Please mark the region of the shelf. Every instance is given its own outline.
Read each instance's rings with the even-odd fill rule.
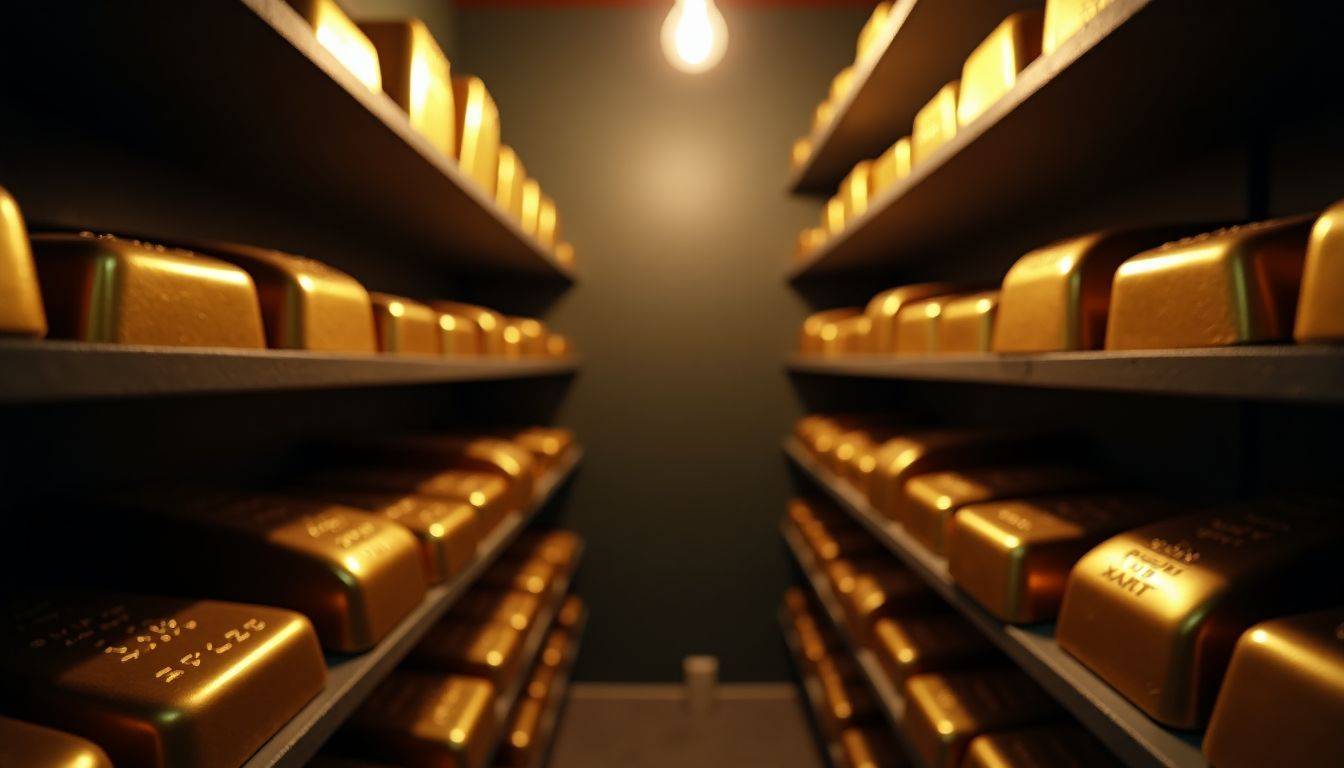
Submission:
[[[835,106],[835,118],[813,137],[814,145],[807,162],[792,173],[788,187],[794,193],[832,194],[857,161],[879,155],[898,137],[909,133],[914,115],[945,82],[957,78],[966,55],[1005,17],[1018,10],[1040,4],[1029,0],[896,0],[883,36],[877,43],[880,52],[855,67],[854,84],[848,96]]]
[[[252,191],[258,204],[320,212],[322,222],[371,241],[388,242],[388,252],[413,252],[434,259],[453,272],[524,274],[565,281],[575,276],[495,206],[493,199],[412,128],[408,118],[385,93],[372,93],[319,44],[310,26],[282,0],[214,0],[194,3],[83,4],[76,14],[64,3],[36,3],[17,10],[8,23],[25,33],[7,41],[8,71],[36,57],[48,63],[13,79],[11,95],[52,111],[68,125],[86,124],[93,104],[104,132],[168,165],[189,168]],[[24,212],[36,224],[82,229],[108,226],[62,210]]]
[[[1128,766],[1161,766],[1165,768],[1205,768],[1207,764],[1199,748],[1200,734],[1179,733],[1160,726],[1059,647],[1053,637],[1053,625],[1006,626],[957,589],[950,577],[945,559],[932,554],[895,524],[877,513],[857,491],[821,466],[792,438],[784,443],[785,454],[836,502],[889,550],[1002,650]]]
[[[529,768],[544,768],[554,743],[555,732],[566,702],[570,677],[577,659],[580,644],[587,620],[586,608],[578,622],[570,632],[570,643],[567,658],[563,660],[554,680],[536,732],[536,737],[541,745],[536,751],[533,758],[528,764]]]
[[[328,658],[328,678],[325,688],[244,764],[244,768],[296,767],[305,765],[373,690],[413,648],[428,631],[473,584],[476,580],[522,532],[572,474],[582,457],[582,450],[574,447],[537,485],[533,502],[526,510],[514,514],[500,525],[481,543],[476,560],[449,582],[432,587],[421,605],[405,618],[398,627],[370,651],[356,656]]]
[[[901,180],[881,192],[845,230],[786,271],[790,280],[844,272],[888,269],[927,255],[948,240],[1028,220],[1047,224],[1061,210],[1120,182],[1138,181],[1165,170],[1189,148],[1207,146],[1215,139],[1236,140],[1237,115],[1252,105],[1271,66],[1279,13],[1268,0],[1229,5],[1218,0],[1112,0],[1106,9],[1049,55],[1041,57],[1024,69],[1013,89]],[[885,139],[890,142],[910,131],[905,121]],[[894,107],[903,116],[910,106],[903,102]],[[964,59],[972,45],[956,49]],[[956,78],[956,72],[946,72],[939,81]]]
[[[1099,390],[1155,394],[1233,398],[1251,400],[1344,403],[1344,347],[1301,345],[1257,345],[1253,346],[1122,352],[1095,351],[1012,355],[979,354],[913,358],[855,356],[844,358],[819,358],[794,355],[787,361],[788,370],[799,373],[870,378],[943,381],[1065,389]]]
[[[60,341],[0,340],[0,403],[26,403],[164,396],[182,396],[418,385],[541,377],[569,374],[578,368],[575,358],[522,360],[439,358],[374,354],[337,354],[282,350],[247,350],[134,346]]]
[[[781,607],[778,617],[786,646],[806,699],[808,716],[812,720],[813,730],[822,746],[824,755],[830,768],[840,768],[848,764],[838,742],[826,740],[821,726],[819,713],[824,705],[824,698],[820,682],[808,669],[802,649],[801,642],[793,628],[787,608]]]

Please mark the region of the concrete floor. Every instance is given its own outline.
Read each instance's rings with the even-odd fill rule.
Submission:
[[[673,768],[727,766],[735,768],[822,768],[823,764],[795,685],[782,684],[726,685],[718,686],[718,699],[711,713],[694,716],[686,705],[681,685],[629,685],[577,684],[570,688],[568,702],[557,732],[549,764],[550,768]]]

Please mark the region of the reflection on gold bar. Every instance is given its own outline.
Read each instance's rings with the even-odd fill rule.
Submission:
[[[584,601],[577,595],[569,595],[562,604],[556,615],[555,622],[558,628],[572,630],[577,627],[584,614],[585,606]]]
[[[897,351],[896,326],[896,319],[901,310],[909,303],[955,290],[954,286],[944,283],[924,283],[897,287],[879,293],[870,300],[864,311],[871,323],[869,342],[869,351],[878,354],[891,354]]]
[[[582,540],[577,534],[562,529],[544,532],[528,532],[509,550],[508,557],[517,554],[527,557],[535,557],[543,560],[563,571],[569,570],[574,565]]]
[[[993,290],[951,298],[943,306],[938,325],[939,343],[939,352],[947,354],[988,353],[992,348],[994,323],[998,305],[999,291]]]
[[[535,699],[545,699],[549,697],[559,674],[557,667],[538,664],[534,669],[525,688],[525,696]]]
[[[872,727],[852,727],[843,731],[840,736],[840,746],[850,768],[886,768],[904,763],[903,757],[892,741],[889,733],[884,729]]]
[[[800,333],[799,352],[805,355],[820,355],[829,344],[833,349],[838,337],[836,322],[859,315],[859,309],[850,307],[826,310],[812,314],[805,319]]]
[[[1139,254],[1124,262],[1115,273],[1106,343],[1108,349],[1139,349],[1212,346],[1286,339],[1291,335],[1311,222],[1309,218],[1295,217],[1232,227],[1167,244]]]
[[[559,222],[557,209],[553,199],[544,193],[539,204],[536,238],[543,248],[552,249],[557,241],[559,230]]]
[[[1176,728],[1197,728],[1206,720],[1235,639],[1253,622],[1269,616],[1341,602],[1337,565],[1339,547],[1344,541],[1344,522],[1332,504],[1284,501],[1262,503],[1159,522],[1114,536],[1083,556],[1070,574],[1056,632],[1057,642],[1153,718]]]
[[[846,223],[846,208],[845,201],[842,196],[838,195],[828,200],[822,212],[822,226],[827,232],[829,236],[836,236],[844,230]]]
[[[534,179],[528,178],[523,181],[522,188],[521,213],[519,223],[522,230],[528,235],[536,236],[541,208],[542,194],[539,182]]]
[[[1344,202],[1338,202],[1324,211],[1313,226],[1308,246],[1294,329],[1294,338],[1300,342],[1344,340],[1344,240],[1341,236],[1344,226]]]
[[[328,491],[324,489],[311,494],[329,501],[367,511],[402,525],[414,535],[419,543],[427,580],[434,582],[443,581],[459,572],[474,560],[478,544],[484,532],[476,511],[468,502],[413,495],[348,491]]]
[[[517,704],[504,738],[499,747],[499,764],[505,766],[526,766],[532,755],[543,746],[539,741],[539,729],[546,702],[531,698],[525,698]]]
[[[1088,22],[1109,4],[1112,0],[1046,0],[1044,15],[1044,28],[1042,42],[1042,52],[1047,55],[1058,49],[1063,42]]]
[[[481,353],[482,340],[480,328],[472,318],[462,313],[445,311],[435,308],[437,315],[439,349],[444,356],[474,356]]]
[[[503,315],[487,308],[464,303],[445,301],[436,301],[431,305],[438,311],[466,319],[475,326],[474,342],[471,349],[487,355],[501,355],[504,350],[503,333],[505,321]],[[467,354],[467,342],[463,341],[461,348],[463,354]]]
[[[1090,733],[1075,725],[1058,724],[1025,729],[979,735],[970,742],[961,768],[1074,768],[1080,766],[1091,768],[1119,768],[1120,764]]]
[[[183,577],[232,599],[284,606],[302,612],[312,621],[325,648],[339,652],[357,652],[371,647],[389,632],[425,595],[425,579],[418,542],[405,527],[388,519],[345,506],[309,500],[225,492],[169,492],[142,499],[136,505],[153,513],[155,534],[168,541],[199,540],[201,547],[184,548],[174,555],[191,568]]]
[[[480,577],[480,583],[491,586],[537,595],[545,595],[550,593],[558,577],[558,568],[540,557],[532,557],[524,560],[502,560],[497,562]]]
[[[507,478],[510,508],[516,510],[525,507],[532,499],[536,471],[534,458],[527,450],[507,440],[494,437],[471,435],[419,435],[369,442],[369,447],[377,455],[387,460],[434,468],[458,468],[499,473]]]
[[[555,246],[553,255],[556,261],[563,266],[572,268],[575,264],[575,250],[573,245],[567,241],[560,241]]]
[[[326,676],[324,661],[311,625],[302,615],[276,608],[218,602],[120,596],[49,595],[13,604],[3,618],[9,623],[0,642],[0,670],[5,680],[7,713],[81,735],[102,747],[116,764],[165,768],[183,765],[224,768],[240,765],[323,687]],[[4,736],[0,754],[17,743]]]
[[[0,764],[17,768],[32,766],[36,768],[112,768],[112,763],[103,750],[91,741],[60,731],[5,717],[0,716]]]
[[[489,197],[494,198],[500,138],[499,112],[482,79],[472,76],[452,77],[454,107],[456,111],[456,124],[458,140],[458,163],[463,172],[477,181]]]
[[[1344,742],[1336,726],[1344,721],[1344,608],[1263,622],[1250,628],[1238,639],[1202,748],[1211,764],[1224,768],[1275,765],[1344,765]]]
[[[861,451],[895,437],[899,432],[896,428],[888,426],[879,426],[837,432],[837,437],[822,446],[825,450],[819,452],[817,458],[832,473],[841,476],[846,476],[849,465]]]
[[[844,218],[846,223],[853,221],[866,212],[870,199],[870,175],[872,167],[872,162],[864,160],[857,163],[849,174],[842,182],[840,188],[840,196],[844,202],[845,208]]]
[[[496,204],[516,221],[521,220],[523,205],[523,188],[526,177],[526,171],[516,152],[509,145],[500,145],[498,153],[495,194]]]
[[[814,111],[812,127],[812,134],[815,135],[823,130],[832,120],[834,116],[834,106],[828,99],[817,105]]]
[[[874,622],[872,630],[872,649],[891,680],[899,686],[912,676],[920,673],[967,666],[972,662],[992,655],[994,650],[989,641],[959,616],[947,612],[927,615],[880,618]]]
[[[1034,448],[1029,439],[1014,434],[963,429],[950,429],[910,433],[890,440],[880,446],[875,453],[872,468],[862,467],[863,474],[856,479],[856,486],[866,494],[871,504],[879,513],[904,524],[913,507],[905,491],[906,480],[916,475],[953,468],[968,468],[987,463],[1025,459],[1029,448]]]
[[[342,732],[343,740],[368,757],[412,768],[472,768],[482,765],[494,744],[497,728],[494,716],[495,688],[487,681],[471,677],[429,675],[395,672],[381,684],[352,717]]]
[[[570,637],[568,632],[561,630],[554,630],[546,636],[540,656],[539,663],[546,666],[555,667],[561,666],[568,655]]]
[[[911,170],[911,139],[908,135],[895,142],[874,161],[871,172],[870,197],[875,198],[884,190],[893,184],[909,175]]]
[[[823,354],[841,355],[864,354],[867,350],[871,324],[866,316],[859,315],[842,321],[837,324],[837,334],[834,342],[824,347]]]
[[[791,618],[796,618],[801,615],[806,615],[809,609],[807,594],[800,587],[792,586],[786,589],[784,597],[784,604]]]
[[[380,91],[382,81],[378,53],[373,44],[353,21],[347,16],[335,0],[286,0],[312,27],[317,40],[334,58],[354,75],[368,89],[375,92]]]
[[[383,91],[408,114],[412,126],[447,157],[455,157],[456,137],[455,116],[449,63],[432,34],[422,21],[414,18],[405,20],[361,22],[359,27],[375,47],[380,64]]]
[[[809,256],[820,247],[824,245],[828,236],[826,230],[819,227],[808,227],[799,232],[795,245],[795,260],[802,260]]]
[[[868,571],[855,577],[853,589],[844,597],[843,606],[855,637],[866,644],[870,641],[872,625],[878,618],[903,615],[913,611],[921,611],[938,603],[937,597],[918,576],[903,568],[890,564],[885,567]]]
[[[478,589],[471,591],[454,606],[450,614],[450,621],[464,623],[499,623],[508,624],[520,632],[525,632],[532,626],[540,612],[542,601],[537,595],[521,592]]]
[[[935,553],[944,553],[954,514],[965,505],[1005,499],[1078,490],[1097,485],[1101,481],[1095,476],[1069,468],[1054,466],[1024,466],[1018,467],[952,470],[915,476],[907,481],[905,488],[908,503],[907,514],[903,520],[906,531]]]
[[[865,531],[855,527],[839,526],[832,528],[822,524],[812,524],[801,529],[808,545],[817,559],[824,562],[847,556],[851,557],[877,551],[878,546],[874,538]]]
[[[1013,13],[997,26],[967,58],[962,70],[958,103],[958,118],[960,125],[964,126],[972,122],[1013,88],[1021,71],[1041,54],[1042,14],[1039,9]]]
[[[559,460],[575,446],[575,439],[573,431],[566,428],[536,426],[502,431],[501,436],[514,442],[528,451],[537,459],[537,471],[549,470],[555,466]]]
[[[895,355],[900,356],[922,356],[936,353],[940,348],[940,318],[947,303],[954,297],[942,296],[909,303],[900,310],[895,321]]]
[[[832,739],[836,739],[843,730],[870,716],[875,710],[873,699],[866,686],[859,682],[851,661],[846,656],[821,658],[815,665],[815,673],[820,684],[823,699],[819,713],[823,731]]]
[[[1174,512],[1173,506],[1141,497],[1088,495],[1016,499],[964,505],[954,516],[948,536],[949,570],[954,581],[992,615],[1012,623],[1030,623],[1052,619],[1058,613],[1069,572],[1078,558],[1099,541],[1116,532]]]
[[[498,473],[461,469],[444,470],[390,469],[367,467],[352,467],[311,474],[305,478],[304,485],[313,489],[320,495],[339,489],[422,496],[451,500],[465,500],[477,511],[482,535],[488,535],[506,515],[513,511],[508,481]]]
[[[440,314],[426,305],[402,297],[375,292],[369,294],[372,305],[379,350],[386,353],[430,355],[438,355],[440,351]]]
[[[958,768],[969,743],[977,735],[1046,721],[1055,715],[1056,709],[1051,699],[1029,678],[1015,667],[989,667],[963,671],[917,674],[906,682],[906,717],[903,725],[910,742],[929,768]]]
[[[1157,229],[1099,232],[1063,240],[1035,250],[1018,259],[1006,274],[1002,284],[994,333],[994,350],[1000,352],[1036,352],[1097,349],[1104,344],[1114,271],[1126,258],[1179,234],[1179,229]]]
[[[812,144],[810,138],[806,137],[802,137],[795,140],[791,147],[790,158],[790,167],[796,169],[805,164],[809,158],[812,152]]]
[[[522,317],[511,317],[506,320],[517,327],[521,336],[520,349],[523,356],[536,357],[545,355],[546,349],[546,340],[549,334],[545,325],[537,319]]]
[[[815,670],[816,664],[828,657],[829,644],[826,636],[817,620],[812,615],[801,615],[794,617],[794,628],[798,638],[804,661]]]
[[[521,660],[523,633],[510,624],[497,622],[460,624],[444,621],[433,626],[418,645],[409,654],[409,662],[419,667],[486,678],[499,688],[514,676]]]
[[[924,164],[935,151],[955,137],[957,130],[957,106],[959,87],[958,81],[952,81],[941,88],[928,103],[917,112],[914,120],[912,132],[912,165]]]
[[[52,337],[96,342],[174,346],[261,348],[266,345],[257,290],[247,273],[229,264],[189,252],[106,235],[78,234],[36,234],[32,239],[42,295],[50,327]]]
[[[856,62],[863,62],[878,53],[884,39],[883,34],[886,30],[891,8],[891,2],[885,1],[878,4],[861,30],[856,43]]]
[[[554,358],[564,358],[572,355],[572,345],[568,337],[562,334],[552,333],[547,340],[547,356]]]
[[[852,89],[854,80],[854,69],[852,65],[845,67],[833,77],[830,87],[828,101],[833,105],[841,103],[849,94]]]
[[[41,294],[26,227],[16,200],[0,186],[0,334],[39,337],[46,335],[47,327]]]

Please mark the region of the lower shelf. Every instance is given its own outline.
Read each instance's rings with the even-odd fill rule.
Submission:
[[[801,642],[793,628],[787,609],[781,608],[779,618],[784,639],[807,702],[808,714],[819,742],[823,747],[824,756],[832,768],[841,768],[847,764],[839,744],[825,739],[817,714],[824,705],[821,683],[814,675],[809,672],[803,654]]]
[[[1156,723],[1093,673],[1060,648],[1053,636],[1053,625],[1017,626],[1006,625],[959,591],[951,579],[944,559],[935,555],[871,507],[861,494],[816,462],[799,443],[790,438],[784,445],[785,454],[806,474],[889,550],[1001,649],[1127,765],[1172,768],[1205,768],[1207,764],[1200,749],[1201,735],[1176,732]]]
[[[567,700],[570,677],[577,659],[580,644],[587,620],[586,610],[570,633],[569,655],[562,661],[550,691],[541,720],[536,733],[541,747],[537,749],[533,758],[528,764],[528,768],[542,768],[547,762],[552,749],[557,728]],[[509,768],[500,764],[499,768]]]

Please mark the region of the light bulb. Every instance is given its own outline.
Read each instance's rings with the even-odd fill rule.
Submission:
[[[712,0],[677,0],[664,22],[661,31],[661,39],[664,52],[671,64],[678,69],[693,74],[704,72],[712,68],[722,59],[727,47],[728,33],[724,18]]]

